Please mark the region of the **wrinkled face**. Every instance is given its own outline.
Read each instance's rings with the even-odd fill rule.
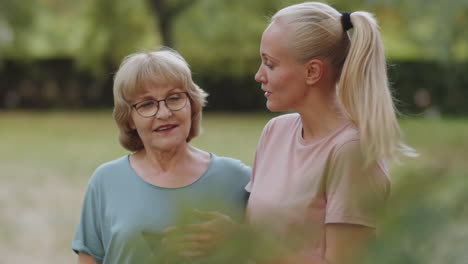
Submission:
[[[297,109],[303,101],[307,92],[306,79],[307,70],[305,65],[298,62],[288,51],[286,44],[287,42],[287,31],[280,25],[273,23],[264,31],[261,42],[260,51],[262,62],[255,76],[255,80],[261,83],[261,87],[264,92],[267,99],[266,107],[271,111],[280,111],[293,110]]]
[[[140,115],[134,107],[132,107],[131,119],[129,123],[130,128],[136,129],[141,139],[146,150],[151,149],[157,151],[171,151],[177,148],[186,146],[186,140],[189,134],[191,126],[191,106],[190,101],[187,97],[187,103],[180,110],[172,111],[168,108],[165,102],[160,101],[158,112],[153,117],[144,117]],[[133,104],[141,104],[146,105],[142,102],[149,100],[177,100],[176,93],[185,91],[178,86],[169,84],[165,85],[154,85],[148,84],[144,86],[144,92],[135,96],[131,102]]]

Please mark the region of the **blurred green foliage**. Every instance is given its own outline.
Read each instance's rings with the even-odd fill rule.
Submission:
[[[397,24],[401,30],[399,35],[406,37],[416,43],[419,49],[419,58],[425,60],[438,60],[447,63],[455,61],[466,60],[468,56],[468,31],[465,29],[468,22],[468,1],[462,0],[429,1],[425,0],[364,0],[364,3],[370,8],[384,11],[393,18],[392,24]]]
[[[257,110],[262,108],[260,103],[263,98],[253,78],[260,61],[258,53],[261,36],[270,16],[278,9],[302,0],[135,0],[131,1],[117,0],[1,0],[0,5],[0,107],[12,108],[25,107],[41,108],[62,107],[91,107],[112,105],[112,75],[126,55],[141,50],[153,50],[166,43],[179,51],[191,65],[195,81],[210,93],[208,110]],[[330,1],[338,10],[347,11],[366,10],[375,14],[379,22],[388,58],[398,67],[390,67],[391,81],[397,91],[396,98],[403,100],[403,110],[410,112],[425,112],[451,114],[466,114],[466,62],[468,58],[468,31],[463,28],[468,22],[468,2],[463,0],[448,0],[445,4],[435,0],[336,0]],[[429,105],[417,105],[417,96],[429,94]]]
[[[23,54],[27,53],[26,50],[29,43],[26,40],[28,39],[28,35],[31,31],[36,14],[34,11],[37,6],[36,0],[26,0],[22,1],[10,0],[2,0],[0,3],[0,62],[5,57],[19,57]]]
[[[169,23],[169,33],[173,47],[179,50],[196,69],[237,76],[251,74],[255,69],[258,62],[258,47],[261,34],[267,23],[267,18],[281,7],[303,1],[291,0],[258,0],[254,1],[244,0],[193,0],[189,1],[163,0],[136,0],[132,1],[88,0],[77,1],[67,0],[26,0],[22,1],[4,0],[0,2],[0,53],[5,58],[23,57],[32,60],[39,58],[66,57],[75,58],[83,68],[101,74],[109,66],[116,67],[125,55],[140,49],[152,49],[164,43],[164,39],[161,35],[161,23]],[[452,0],[442,6],[438,1],[406,0],[336,0],[331,2],[338,10],[367,10],[375,13],[382,27],[382,32],[390,58],[413,58],[444,61],[465,60],[468,56],[468,33],[463,29],[467,22],[468,5],[466,1]],[[164,20],[160,16],[178,12]],[[159,11],[158,7],[168,9]]]
[[[89,0],[84,7],[82,24],[85,26],[85,33],[78,51],[77,61],[81,68],[90,69],[98,76],[104,73],[103,71],[115,68],[125,56],[135,51],[135,49],[150,48],[153,43],[159,42],[159,38],[152,20],[151,14],[148,9],[144,0],[126,1],[100,0],[93,1]]]

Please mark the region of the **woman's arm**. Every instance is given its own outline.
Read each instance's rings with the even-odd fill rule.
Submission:
[[[78,255],[78,264],[99,264],[93,257],[87,254],[80,252]]]
[[[375,230],[372,228],[358,225],[346,224],[327,224],[325,229],[326,235],[326,247],[325,258],[328,263],[332,264],[353,263],[363,257],[364,253],[370,242],[375,237]]]
[[[359,261],[364,255],[367,247],[374,236],[375,232],[373,228],[363,226],[348,224],[327,224],[325,229],[326,235],[326,245],[325,256],[323,257],[307,254],[307,252],[294,252],[294,249],[290,248],[286,248],[278,251],[283,251],[283,256],[277,259],[272,259],[256,262],[263,264],[340,264],[359,263]]]

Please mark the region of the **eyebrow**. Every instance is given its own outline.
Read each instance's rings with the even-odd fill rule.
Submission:
[[[183,89],[179,87],[174,87],[176,88],[173,88],[166,93],[164,97],[166,98],[172,94],[175,93],[184,92],[184,90]],[[150,100],[154,100],[155,98],[153,96],[149,95],[143,95],[145,96],[135,98],[138,99],[139,101]]]
[[[266,53],[262,52],[261,55],[261,57],[271,60],[274,62],[276,62],[279,60],[271,56]]]

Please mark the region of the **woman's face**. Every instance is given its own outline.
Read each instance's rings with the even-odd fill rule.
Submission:
[[[159,108],[155,116],[149,117],[144,117],[140,115],[134,107],[132,107],[131,119],[129,124],[132,129],[136,129],[146,150],[151,149],[157,151],[172,151],[179,147],[185,146],[187,138],[189,134],[191,126],[191,106],[190,101],[187,97],[187,102],[182,109],[175,111],[171,111],[163,101],[159,101]],[[174,94],[185,90],[175,85],[154,85],[148,84],[144,86],[145,92],[136,96],[132,101],[132,104],[137,104],[149,100],[162,100],[168,98],[173,98]]]
[[[280,25],[273,23],[264,31],[261,42],[260,51],[262,62],[255,76],[255,80],[261,83],[261,88],[265,93],[267,100],[266,106],[271,111],[278,111],[295,110],[303,101],[308,90],[306,84],[307,69],[305,65],[298,63],[296,59],[291,56],[287,48],[287,31]]]

